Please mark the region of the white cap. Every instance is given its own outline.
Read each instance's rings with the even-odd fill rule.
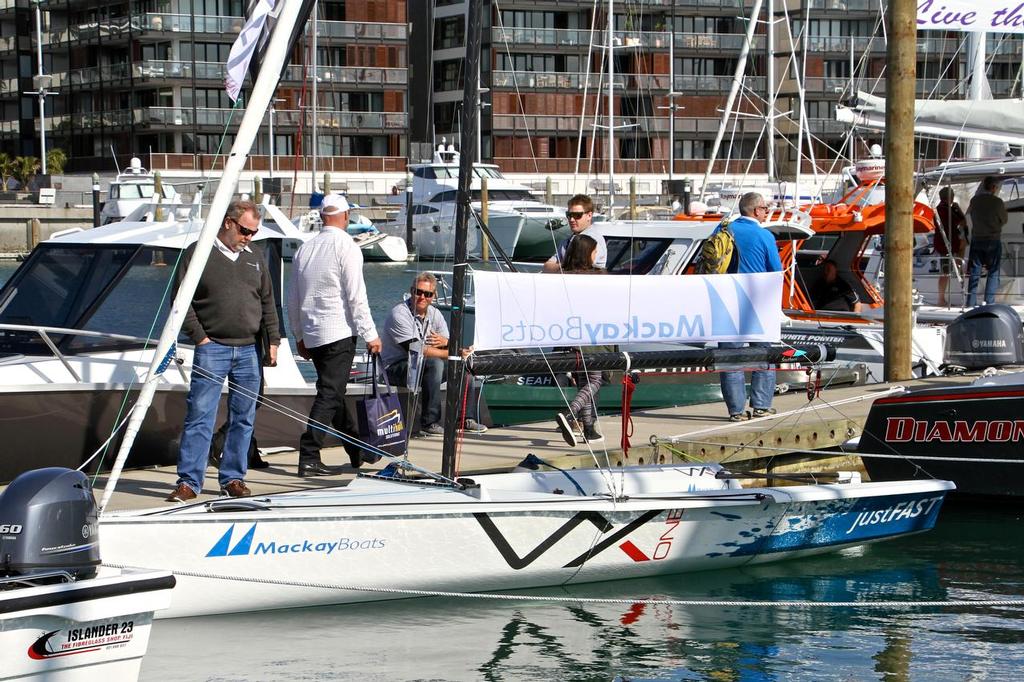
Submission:
[[[320,212],[322,216],[334,215],[349,211],[350,209],[346,198],[342,195],[332,193],[325,196],[320,207]]]

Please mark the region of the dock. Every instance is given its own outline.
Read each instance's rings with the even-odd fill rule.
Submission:
[[[840,451],[841,444],[861,433],[873,400],[906,387],[963,385],[977,378],[977,374],[916,380],[896,385],[880,384],[828,388],[809,401],[806,391],[792,391],[774,398],[777,415],[736,423],[728,421],[722,402],[633,412],[631,416],[632,431],[627,455],[620,443],[621,415],[601,417],[599,427],[605,438],[591,447],[584,442],[572,449],[562,439],[553,420],[491,429],[482,434],[466,434],[458,445],[458,476],[510,470],[531,453],[559,469],[663,463],[722,462],[741,471],[763,471],[769,474],[844,469],[864,472],[859,456]],[[342,447],[323,450],[323,462],[344,467],[339,475],[304,478],[297,477],[297,450],[278,450],[262,453],[270,467],[250,470],[245,481],[256,496],[276,492],[299,491],[339,485],[356,475]],[[177,479],[174,466],[124,471],[109,507],[110,511],[163,506]],[[422,437],[410,441],[409,461],[432,472],[441,470],[442,438]],[[206,486],[198,501],[214,499],[218,493],[216,469],[207,470]],[[387,465],[385,460],[373,465],[364,464],[358,471],[373,472]],[[101,475],[94,486],[98,496],[107,479]]]

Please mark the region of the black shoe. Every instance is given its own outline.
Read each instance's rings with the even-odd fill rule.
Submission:
[[[358,469],[361,465],[363,461],[362,450],[358,447],[347,442],[344,447],[345,450],[350,459],[350,463],[352,467]]]
[[[262,459],[258,453],[256,454],[250,454],[248,460],[248,465],[247,465],[249,469],[262,469],[269,468],[270,464],[266,461]]]
[[[314,462],[312,463],[300,463],[298,466],[298,477],[328,476],[343,473],[343,468],[339,467],[326,465],[321,462]]]

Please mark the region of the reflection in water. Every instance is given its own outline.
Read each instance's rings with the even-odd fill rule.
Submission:
[[[996,679],[1014,677],[1024,661],[1024,608],[950,609],[869,609],[760,606],[687,606],[637,603],[644,598],[767,601],[931,600],[1024,597],[1024,535],[1019,514],[999,511],[961,512],[946,509],[936,532],[821,557],[745,569],[528,591],[531,596],[624,599],[618,604],[431,599],[158,622],[142,669],[144,681],[180,677],[185,664],[188,679],[222,679],[224,652],[246,652],[231,659],[232,679],[533,680],[762,680],[807,679],[957,680],[972,676]]]

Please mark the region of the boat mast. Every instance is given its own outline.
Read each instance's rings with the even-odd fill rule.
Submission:
[[[318,15],[318,0],[313,3],[311,27],[312,75],[312,102],[311,106],[312,118],[311,132],[312,152],[312,179],[311,192],[316,194],[318,185],[317,176],[318,141],[318,53],[317,37],[318,31],[317,21]]]
[[[731,114],[737,96],[744,76],[746,63],[762,4],[762,0],[754,0],[748,24],[744,42],[738,57],[731,87],[716,136],[703,180],[700,198],[704,201],[709,181]]]
[[[608,130],[607,138],[608,142],[609,196],[608,214],[610,218],[614,216],[615,182],[614,168],[615,162],[614,129],[615,125],[614,112],[614,0],[609,0],[608,7],[608,39],[606,48],[608,60],[608,79],[607,102]]]
[[[464,153],[459,155],[459,170],[453,263],[449,348],[447,368],[446,411],[441,475],[450,479],[455,478],[457,428],[462,414],[462,389],[465,376],[465,365],[460,354],[463,329],[463,307],[467,261],[467,228],[472,209],[471,185],[473,174],[473,153]],[[480,62],[483,0],[469,0],[466,31],[466,59],[464,71],[464,95],[460,115],[460,150],[472,150],[480,115],[478,106],[479,90],[477,75]]]
[[[173,360],[175,353],[175,342],[212,249],[219,230],[261,125],[264,112],[268,110],[287,59],[292,30],[306,3],[294,1],[280,2],[282,8],[268,46],[231,150],[226,162],[206,219],[197,241],[194,255],[179,287],[158,343],[144,383],[128,423],[99,506],[101,513],[109,502],[126,460],[152,401],[164,366]]]

